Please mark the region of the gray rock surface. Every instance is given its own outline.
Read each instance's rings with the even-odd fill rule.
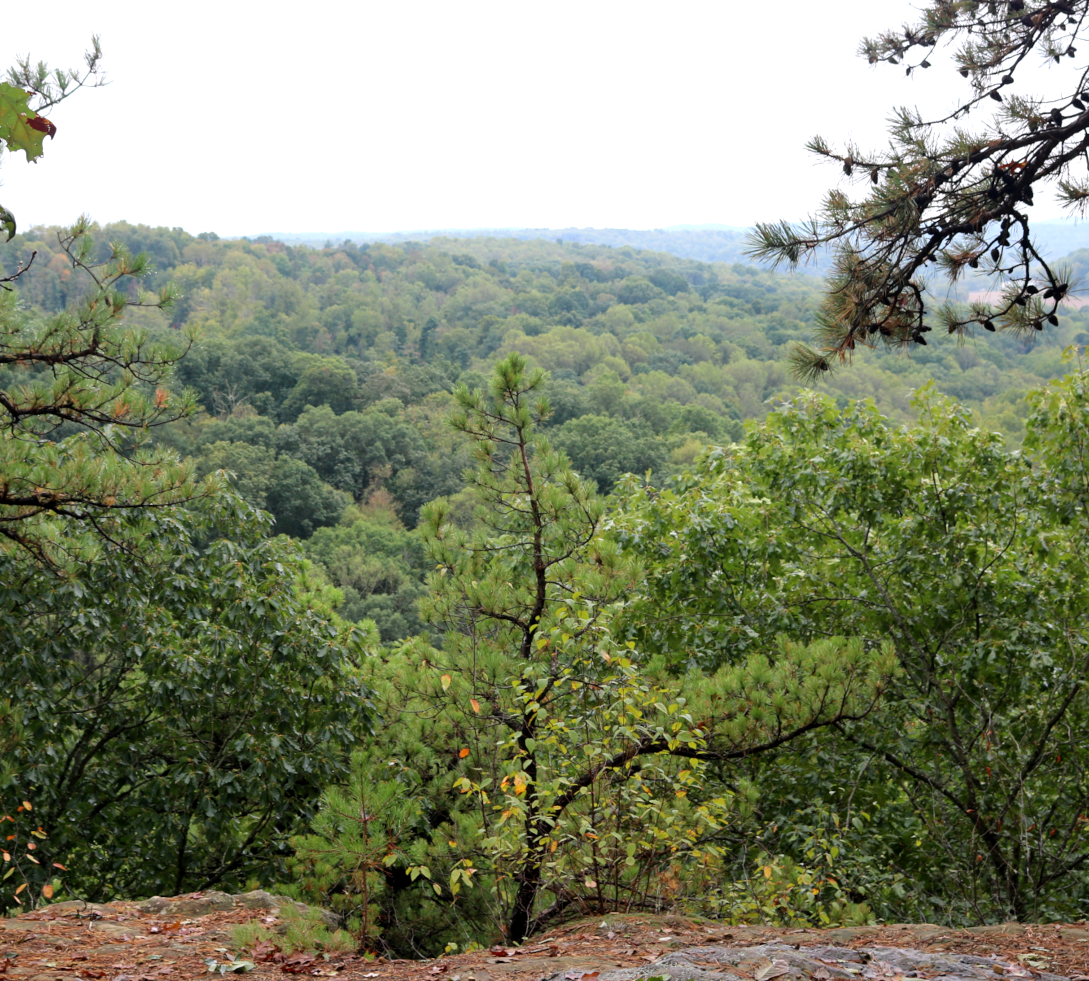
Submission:
[[[227,893],[211,890],[186,896],[164,898],[156,896],[138,904],[137,908],[140,912],[157,915],[172,915],[190,917],[197,917],[214,912],[229,910],[234,907],[234,897]]]
[[[282,904],[282,897],[275,896],[264,890],[259,889],[233,896],[236,903],[248,909],[261,910],[278,909]]]
[[[178,897],[153,897],[136,905],[141,913],[154,915],[196,918],[215,912],[233,909],[236,905],[253,910],[277,910],[286,906],[291,906],[303,913],[311,910],[319,914],[324,923],[332,930],[342,927],[342,918],[331,911],[311,907],[284,896],[276,896],[264,890],[254,890],[250,892],[234,895],[212,890]]]
[[[1023,978],[1038,981],[1066,981],[1058,976],[1008,961],[998,956],[983,957],[950,953],[926,952],[910,948],[863,948],[858,950],[832,946],[800,947],[779,942],[743,948],[712,946],[695,947],[664,954],[645,968],[627,968],[602,972],[595,981],[637,981],[659,977],[665,981],[836,981],[843,978],[864,981],[898,981],[902,979],[923,978],[935,981],[994,981]],[[579,972],[569,971],[554,974],[546,981],[578,981],[570,976]]]

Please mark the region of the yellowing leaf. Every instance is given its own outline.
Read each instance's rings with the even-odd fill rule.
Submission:
[[[444,674],[441,678],[442,687],[444,691],[449,689],[452,680],[450,675]]]
[[[46,899],[50,899],[53,897],[54,891],[52,884],[46,884],[42,889],[42,894]]]
[[[22,149],[30,162],[43,154],[44,137],[55,137],[56,127],[48,119],[40,116],[29,108],[28,100],[31,93],[5,82],[0,82],[0,138],[12,153]]]
[[[6,851],[5,851],[1,854],[3,854],[3,860],[8,863],[11,859],[10,853]]]
[[[17,887],[15,891],[15,895],[18,895],[27,888],[27,884],[24,882]]]
[[[466,747],[459,750],[459,758],[463,759],[470,755],[470,749]]]
[[[32,804],[27,801],[22,801],[22,807],[29,811],[33,810]]]
[[[481,706],[477,699],[473,698],[469,700],[474,713],[479,714],[481,710]]]

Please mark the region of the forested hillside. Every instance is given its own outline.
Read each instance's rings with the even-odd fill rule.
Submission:
[[[720,225],[682,225],[656,229],[593,228],[566,227],[562,228],[450,229],[384,233],[353,232],[327,233],[270,233],[271,238],[293,246],[303,245],[319,248],[348,240],[360,245],[377,242],[399,245],[409,242],[425,242],[437,237],[464,239],[484,237],[506,239],[560,241],[564,243],[631,248],[665,253],[706,263],[753,264],[753,260],[747,256],[749,229]],[[1033,222],[1034,233],[1043,253],[1052,259],[1085,248],[1089,235],[1084,225],[1070,221]],[[815,275],[824,275],[830,267],[832,257],[826,253],[807,266],[806,271]]]
[[[459,496],[468,457],[444,424],[454,384],[481,385],[494,359],[518,351],[549,372],[547,432],[580,472],[607,493],[621,474],[653,472],[656,481],[692,461],[703,446],[737,441],[743,420],[763,418],[774,400],[798,391],[786,358],[791,343],[808,337],[821,281],[737,265],[705,264],[659,253],[549,241],[474,239],[312,249],[119,223],[94,233],[100,253],[113,240],[151,257],[154,271],[142,285],[153,289],[173,279],[183,296],[169,315],[130,309],[129,320],[153,331],[193,331],[194,344],[177,369],[177,380],[197,392],[201,412],[155,437],[195,460],[200,474],[226,468],[245,499],[275,515],[276,530],[306,540],[308,554],[345,596],[339,612],[354,621],[373,617],[386,641],[422,630],[416,609],[423,569],[420,549],[411,535],[423,504],[441,495]],[[1024,429],[1018,402],[1027,390],[1062,372],[1062,345],[1085,339],[1088,313],[1075,312],[1035,347],[1003,335],[918,350],[911,358],[865,352],[827,387],[842,407],[852,398],[871,397],[893,422],[910,419],[909,393],[929,379],[976,411],[981,422],[1018,442]],[[87,290],[58,246],[55,230],[34,229],[1,251],[8,272],[37,251],[33,266],[18,282],[25,306],[55,312]]]

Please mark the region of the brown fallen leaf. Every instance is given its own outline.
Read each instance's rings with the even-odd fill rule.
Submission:
[[[310,973],[310,969],[317,959],[314,954],[306,953],[295,953],[285,959],[280,966],[281,971],[285,973]]]

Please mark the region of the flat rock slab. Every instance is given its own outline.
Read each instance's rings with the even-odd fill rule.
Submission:
[[[156,896],[138,904],[137,909],[142,913],[155,915],[197,917],[204,916],[211,913],[229,910],[234,907],[235,899],[231,894],[212,890],[188,896],[167,898]]]
[[[750,947],[700,946],[663,954],[645,967],[597,971],[597,981],[636,981],[659,978],[668,981],[839,981],[859,979],[866,981],[898,981],[915,978],[945,981],[995,981],[1018,978],[1040,981],[1066,981],[1063,977],[1006,960],[996,955],[986,957],[919,950],[913,948],[816,946],[804,947],[781,943],[768,943]],[[581,981],[580,971],[552,971],[547,981]]]

